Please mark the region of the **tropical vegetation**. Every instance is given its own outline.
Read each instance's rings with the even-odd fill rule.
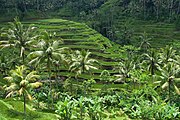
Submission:
[[[71,0],[66,1],[62,0],[48,0],[44,1],[38,0],[21,0],[15,1],[11,0],[7,1],[2,0],[0,6],[0,41],[0,120],[58,120],[128,120],[132,119],[149,120],[155,119],[160,120],[180,120],[180,60],[179,45],[180,33],[178,28],[179,22],[180,2],[177,0],[153,0],[127,0],[79,0],[75,1]]]

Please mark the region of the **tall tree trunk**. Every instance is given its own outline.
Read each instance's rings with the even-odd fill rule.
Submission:
[[[180,1],[178,1],[179,5],[178,3],[178,7],[177,14],[179,14],[180,12]]]
[[[39,0],[36,0],[37,8],[36,8],[38,12],[40,9],[40,4]]]
[[[144,21],[146,18],[146,11],[145,4],[145,0],[143,0],[143,9]]]
[[[170,0],[169,3],[169,23],[171,21],[172,17],[173,8],[173,4],[174,0]]]
[[[24,105],[24,116],[26,119],[26,97],[24,93],[23,93]]]
[[[22,55],[23,65],[25,65],[25,53],[23,51]]]
[[[171,85],[171,80],[170,79],[168,80],[169,86],[169,101],[171,104],[171,87],[170,89]]]
[[[159,18],[159,11],[160,5],[160,1],[157,1],[156,4],[156,19],[158,22]]]
[[[51,84],[51,73],[50,64],[50,60],[48,56],[47,64],[48,74],[50,85],[50,91],[52,87]]]

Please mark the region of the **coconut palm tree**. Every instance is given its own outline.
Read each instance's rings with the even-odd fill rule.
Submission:
[[[10,76],[4,78],[6,81],[7,79],[8,85],[5,86],[5,90],[6,90],[8,94],[7,93],[6,98],[16,95],[23,96],[24,104],[24,113],[26,116],[26,97],[31,100],[33,99],[31,95],[30,90],[33,88],[37,88],[41,86],[43,84],[39,82],[36,82],[36,81],[39,77],[40,76],[36,74],[36,71],[28,72],[27,73],[27,68],[23,65],[18,67],[14,70],[11,70],[10,72]]]
[[[56,60],[60,61],[66,57],[64,57],[66,54],[66,50],[69,48],[64,47],[60,48],[59,46],[61,41],[59,40],[52,41],[54,40],[52,40],[53,34],[50,34],[46,31],[42,33],[41,39],[36,46],[38,49],[35,51],[31,52],[28,56],[31,60],[29,63],[30,65],[34,64],[35,67],[38,67],[39,64],[45,63],[48,71],[49,77],[49,81],[51,77],[51,68],[53,64],[54,60]]]
[[[180,92],[178,88],[175,84],[175,81],[179,81],[180,79],[180,78],[177,78],[180,76],[178,76],[180,72],[180,66],[174,63],[170,63],[166,64],[162,69],[160,69],[161,74],[160,76],[162,80],[161,81],[157,81],[154,83],[162,83],[161,85],[162,89],[164,89],[168,88],[168,92],[169,100],[171,100],[171,93],[173,88],[177,94],[180,95]]]
[[[161,49],[161,55],[160,53],[161,62],[160,60],[161,64],[167,64],[169,62],[176,62],[176,50],[172,50],[174,49],[170,46],[166,46],[166,47]]]
[[[118,63],[120,64],[117,66],[117,68],[119,71],[119,75],[114,75],[118,77],[120,77],[115,81],[123,81],[127,82],[127,79],[130,78],[131,75],[130,74],[131,71],[135,69],[136,66],[135,65],[134,61],[129,59],[127,59]]]
[[[91,53],[91,52],[83,50],[81,52],[79,51],[75,51],[75,54],[72,54],[72,56],[71,61],[72,61],[70,66],[69,69],[71,71],[76,71],[77,75],[76,73],[76,77],[81,74],[87,72],[85,71],[89,71],[91,69],[99,69],[93,65],[95,64],[93,63],[98,63],[98,61],[94,59],[90,59],[89,56]]]
[[[159,54],[157,53],[158,52],[152,49],[149,53],[143,54],[144,59],[143,63],[145,63],[146,64],[148,69],[153,77],[154,74],[155,76],[155,71],[159,69],[160,65],[160,63]]]
[[[152,39],[148,37],[146,32],[144,32],[141,37],[140,35],[139,38],[141,41],[140,48],[144,51],[149,50],[147,49],[151,48],[151,45],[149,41]]]
[[[9,59],[5,56],[3,52],[0,51],[2,54],[0,56],[0,66],[1,70],[0,68],[0,72],[3,76],[7,75],[7,73],[9,69]]]
[[[35,32],[35,26],[34,28],[31,24],[28,28],[25,28],[21,22],[20,22],[18,18],[15,18],[13,23],[12,21],[10,24],[10,27],[7,33],[2,33],[1,35],[6,37],[9,39],[7,40],[0,41],[0,47],[5,48],[5,47],[9,47],[18,48],[19,50],[19,55],[21,59],[22,57],[22,61],[24,65],[25,59],[25,52],[29,46],[29,45],[33,43],[34,39],[37,38],[37,35],[32,34]]]

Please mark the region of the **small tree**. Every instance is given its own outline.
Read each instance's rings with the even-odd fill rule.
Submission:
[[[5,85],[5,90],[6,90],[8,94],[7,93],[6,98],[16,95],[23,96],[24,106],[24,114],[26,117],[26,97],[28,97],[28,99],[32,100],[32,97],[30,91],[32,89],[40,87],[43,84],[39,82],[36,82],[37,78],[39,78],[39,75],[36,74],[36,71],[28,72],[25,66],[23,65],[18,67],[14,70],[11,70],[10,72],[10,76],[3,78],[8,81],[8,85],[6,87]]]

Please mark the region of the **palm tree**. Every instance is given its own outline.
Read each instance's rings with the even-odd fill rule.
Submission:
[[[160,60],[161,64],[167,64],[169,62],[176,62],[176,50],[172,50],[174,49],[170,46],[166,46],[166,47],[161,49],[161,55],[160,53],[161,62]]]
[[[140,48],[144,51],[148,50],[151,46],[150,42],[148,42],[152,39],[148,37],[146,32],[144,32],[142,36],[139,36],[139,38],[141,41]]]
[[[36,37],[37,39],[37,36],[33,34],[33,33],[35,29],[36,28],[31,25],[27,28],[24,28],[23,24],[20,22],[18,18],[15,18],[13,23],[12,21],[10,24],[10,28],[7,33],[2,33],[2,36],[4,36],[8,37],[8,40],[0,41],[0,47],[4,48],[7,47],[11,47],[18,48],[19,50],[19,55],[21,59],[22,57],[22,61],[24,65],[25,59],[25,52],[29,46],[33,42]]]
[[[161,81],[157,81],[154,83],[163,83],[161,87],[162,87],[162,89],[168,88],[168,92],[169,100],[171,100],[171,90],[174,89],[177,94],[180,95],[180,92],[178,88],[175,84],[175,81],[179,81],[180,79],[180,78],[176,78],[179,76],[177,76],[180,72],[180,66],[175,64],[176,63],[170,63],[166,64],[161,70],[160,68],[161,75],[162,76],[160,76],[162,80]]]
[[[127,79],[130,78],[131,75],[130,74],[131,71],[135,69],[136,66],[135,65],[133,60],[127,59],[119,63],[119,66],[118,64],[117,68],[119,71],[119,75],[114,75],[120,78],[115,81],[122,81],[122,80],[126,82],[127,82]]]
[[[98,63],[98,61],[94,59],[89,59],[89,54],[90,56],[91,52],[83,50],[81,52],[79,51],[75,51],[75,54],[72,54],[72,58],[71,58],[72,60],[70,61],[72,61],[70,66],[69,69],[71,71],[76,71],[77,74],[75,75],[77,76],[83,73],[85,73],[85,72],[90,70],[91,69],[99,69],[93,65],[95,64],[93,63]]]
[[[112,78],[109,72],[110,71],[104,70],[103,70],[100,75],[100,81],[107,83],[112,82],[113,79]]]
[[[26,97],[28,97],[28,99],[32,100],[32,95],[31,97],[30,90],[33,88],[37,88],[41,86],[43,84],[39,82],[36,82],[36,81],[39,77],[40,76],[36,74],[36,71],[29,72],[28,74],[27,69],[24,65],[23,65],[18,67],[14,70],[11,70],[10,72],[10,76],[8,77],[3,78],[8,81],[8,85],[5,87],[5,91],[6,90],[8,94],[7,93],[6,98],[16,95],[18,95],[23,96],[24,104],[24,113],[26,116]]]
[[[143,63],[147,64],[147,67],[150,72],[152,76],[155,75],[155,71],[159,69],[160,65],[159,54],[158,55],[156,51],[152,49],[149,54],[143,54],[143,55],[145,58],[143,62]]]
[[[39,42],[36,47],[40,49],[39,50],[31,52],[28,56],[31,60],[29,63],[30,65],[33,64],[36,66],[34,67],[38,67],[39,64],[45,63],[48,71],[49,77],[49,81],[51,77],[51,68],[53,64],[54,60],[62,60],[66,54],[66,52],[65,51],[69,48],[63,47],[64,48],[59,48],[59,45],[61,41],[60,40],[58,41],[54,41],[51,39],[53,36],[54,35],[50,34],[47,31],[43,32],[43,33],[41,37],[42,38]]]
[[[2,53],[0,56],[0,66],[1,70],[0,68],[0,72],[3,76],[7,75],[7,71],[9,70],[9,61],[7,57],[5,56],[3,52]],[[1,52],[1,51],[0,50],[0,52]]]

